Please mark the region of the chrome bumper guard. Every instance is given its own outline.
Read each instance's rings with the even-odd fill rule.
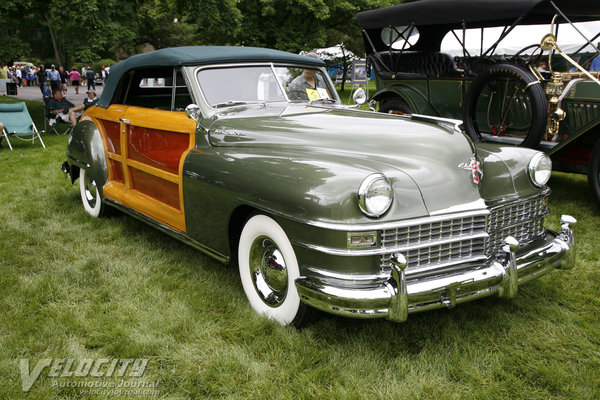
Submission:
[[[415,281],[407,280],[405,275],[406,261],[402,254],[396,253],[391,256],[392,274],[385,283],[375,288],[356,288],[331,286],[316,278],[301,277],[296,280],[296,286],[300,297],[303,302],[315,308],[332,313],[355,318],[374,318],[383,317],[396,322],[404,322],[411,313],[446,307],[451,309],[457,304],[496,294],[504,298],[513,298],[517,294],[518,286],[543,275],[554,269],[570,269],[574,267],[576,250],[571,226],[577,222],[572,216],[563,215],[561,219],[561,233],[547,231],[548,240],[542,245],[518,254],[519,244],[511,235],[505,239],[501,250],[489,265],[458,272]]]

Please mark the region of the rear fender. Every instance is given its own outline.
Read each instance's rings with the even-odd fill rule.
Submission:
[[[69,137],[67,149],[67,153],[69,168],[69,172],[73,183],[79,176],[79,169],[84,169],[94,180],[101,191],[106,182],[108,177],[108,170],[105,149],[101,135],[97,127],[93,122],[88,120],[77,123]]]

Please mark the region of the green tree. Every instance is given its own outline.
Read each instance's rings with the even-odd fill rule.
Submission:
[[[19,32],[18,37],[7,41],[0,54],[8,58],[19,57],[27,52],[25,44],[29,46],[30,54],[68,66],[74,61],[92,63],[102,58],[119,59],[136,53],[147,47],[158,48],[185,45],[242,45],[274,48],[294,52],[343,43],[350,50],[359,55],[364,53],[361,33],[356,23],[356,15],[359,11],[387,6],[398,2],[389,0],[143,0],[126,1],[118,0],[25,0],[17,2],[8,1],[0,2],[0,22],[5,26],[15,26]],[[28,30],[34,32],[37,28],[40,37],[28,36]]]
[[[238,44],[238,36],[240,31],[242,18],[241,13],[237,6],[238,0],[205,0],[201,1],[193,0],[177,0],[179,13],[183,16],[183,21],[195,27],[194,45],[234,45]]]
[[[66,65],[70,64],[74,57],[80,58],[85,57],[84,61],[88,62],[103,56],[113,56],[115,51],[120,48],[132,50],[129,44],[136,35],[135,26],[129,21],[135,21],[135,9],[133,3],[114,0],[29,0],[22,2],[4,2],[0,5],[2,13],[7,21],[12,21],[18,28],[31,27],[37,27],[41,33],[38,40],[51,49],[51,52],[44,52],[43,57],[49,57],[55,59],[58,63]]]
[[[356,21],[356,14],[360,11],[382,7],[398,3],[398,1],[382,0],[239,0],[238,7],[242,15],[241,28],[239,36],[239,43],[246,45],[268,47],[294,52],[322,47],[328,47],[342,42],[351,50],[357,54],[363,54],[362,36]]]
[[[135,46],[149,45],[156,49],[189,44],[194,43],[195,27],[182,20],[178,11],[178,3],[174,0],[138,0],[136,3],[137,14],[136,19],[137,24],[136,28],[137,34],[134,40]]]

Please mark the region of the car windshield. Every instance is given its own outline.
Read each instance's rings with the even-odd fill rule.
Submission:
[[[325,75],[319,69],[299,67],[283,66],[236,66],[233,67],[205,68],[198,71],[197,78],[203,94],[209,106],[213,108],[218,108],[255,103],[290,101],[313,101],[336,102],[336,99]]]

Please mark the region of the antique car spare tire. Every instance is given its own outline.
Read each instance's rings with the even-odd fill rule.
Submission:
[[[293,248],[287,236],[281,227],[271,218],[265,215],[260,214],[252,217],[246,222],[240,237],[238,249],[238,261],[240,276],[243,288],[251,306],[257,313],[267,316],[283,325],[292,324],[297,327],[302,326],[309,318],[310,308],[301,302],[295,286],[295,280],[300,276],[298,264]]]
[[[82,168],[80,172],[80,194],[85,211],[94,217],[101,217],[104,213],[105,206],[102,197],[95,181],[91,176],[89,172]]]
[[[402,115],[407,114],[412,114],[412,111],[410,107],[404,100],[398,99],[392,99],[381,103],[379,110],[379,112],[386,113]]]
[[[588,168],[588,183],[596,201],[600,206],[600,140],[597,141],[593,148]]]
[[[542,86],[530,72],[519,66],[508,64],[499,64],[489,68],[477,76],[472,82],[467,92],[463,109],[463,119],[466,132],[475,141],[482,141],[484,137],[480,134],[485,133],[501,137],[510,137],[516,139],[509,142],[522,146],[535,148],[540,142],[544,134],[547,122],[547,100]]]

